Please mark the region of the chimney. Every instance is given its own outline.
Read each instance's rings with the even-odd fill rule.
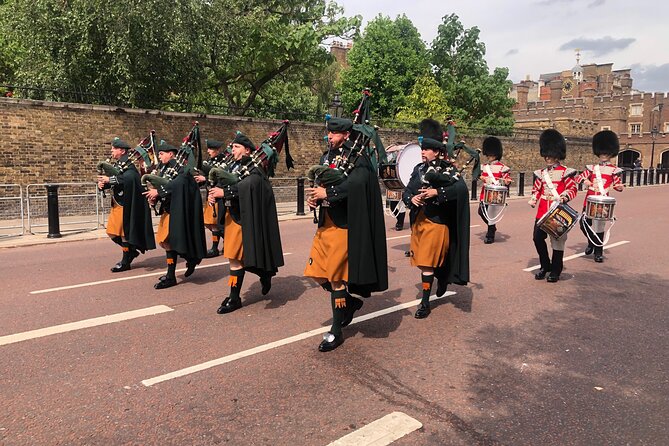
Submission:
[[[528,103],[529,86],[523,82],[522,82],[516,86],[517,98],[517,108],[526,108]]]
[[[549,86],[551,94],[550,101],[552,102],[556,102],[561,100],[562,94],[562,80],[558,78],[559,79],[554,79],[549,82]]]

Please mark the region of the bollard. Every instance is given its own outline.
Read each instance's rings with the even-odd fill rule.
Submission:
[[[60,234],[59,223],[58,194],[58,185],[46,185],[47,193],[48,222],[48,233],[47,238],[60,238],[63,236]]]
[[[524,185],[525,173],[523,172],[519,172],[518,189],[518,196],[524,196]]]
[[[654,167],[655,179],[655,184],[659,184],[660,180],[660,173],[661,173],[659,169],[655,168]]]
[[[643,172],[644,173],[643,184],[644,186],[648,185],[648,174],[649,170],[648,169],[644,169]]]
[[[626,184],[627,180],[626,181],[627,175],[627,171],[625,170],[623,170],[622,174],[622,178],[621,180],[622,184]]]
[[[648,169],[649,183],[651,185],[653,185],[655,182],[654,174],[654,170],[651,168]]]
[[[663,169],[661,175],[662,173],[662,180],[661,184],[666,184],[666,179],[667,171]]]
[[[636,173],[637,173],[636,180],[636,186],[640,186],[641,184],[641,170],[637,170]]]
[[[470,196],[470,200],[476,200],[477,198],[477,180],[475,179],[473,179],[471,184],[472,184],[471,192]]]
[[[630,174],[629,181],[629,187],[634,187],[634,170],[630,170],[629,173]]]
[[[297,210],[296,215],[300,216],[304,216],[305,214],[304,210],[305,192],[304,188],[305,178],[301,177],[297,179]]]

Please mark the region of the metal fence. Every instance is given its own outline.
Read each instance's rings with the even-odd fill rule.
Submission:
[[[47,186],[56,186],[58,190],[58,217],[62,226],[66,227],[65,231],[75,231],[80,232],[98,229],[104,225],[104,207],[96,183],[48,183],[30,184],[26,186],[27,233],[34,234],[48,232],[42,228],[48,227],[48,207],[46,190]]]
[[[0,237],[16,236],[23,235],[25,224],[25,217],[23,195],[23,188],[18,184],[0,184]]]

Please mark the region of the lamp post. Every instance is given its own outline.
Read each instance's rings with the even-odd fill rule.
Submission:
[[[654,158],[655,144],[656,138],[659,132],[657,126],[654,126],[650,133],[651,133],[652,142],[651,151],[650,167],[653,168],[654,166]]]
[[[341,114],[343,110],[342,102],[340,97],[341,93],[336,91],[332,102],[330,106],[331,111],[331,115],[335,117],[341,117]]]

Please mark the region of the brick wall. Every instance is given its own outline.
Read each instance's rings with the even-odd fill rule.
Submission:
[[[177,145],[190,130],[195,120],[199,121],[202,137],[229,141],[239,129],[257,143],[281,125],[280,121],[135,109],[120,109],[112,107],[80,104],[58,103],[0,98],[0,126],[3,138],[0,142],[0,184],[22,184],[57,182],[92,182],[96,176],[96,164],[109,156],[109,145],[104,143],[117,135],[134,145],[154,128],[158,138]],[[295,170],[287,172],[282,159],[277,171],[278,178],[303,176],[308,168],[317,161],[323,149],[324,125],[292,121],[289,133],[291,153],[295,160]],[[505,153],[504,160],[516,172],[523,171],[530,172],[542,166],[543,162],[539,155],[537,135],[519,135],[502,139]],[[567,165],[577,168],[594,161],[587,138],[569,140]],[[386,146],[417,140],[414,132],[381,129],[380,134]],[[278,185],[287,187],[279,195],[282,200],[292,199],[295,193],[287,188],[292,181],[286,180]],[[469,147],[480,147],[483,137],[474,137],[467,140]]]

